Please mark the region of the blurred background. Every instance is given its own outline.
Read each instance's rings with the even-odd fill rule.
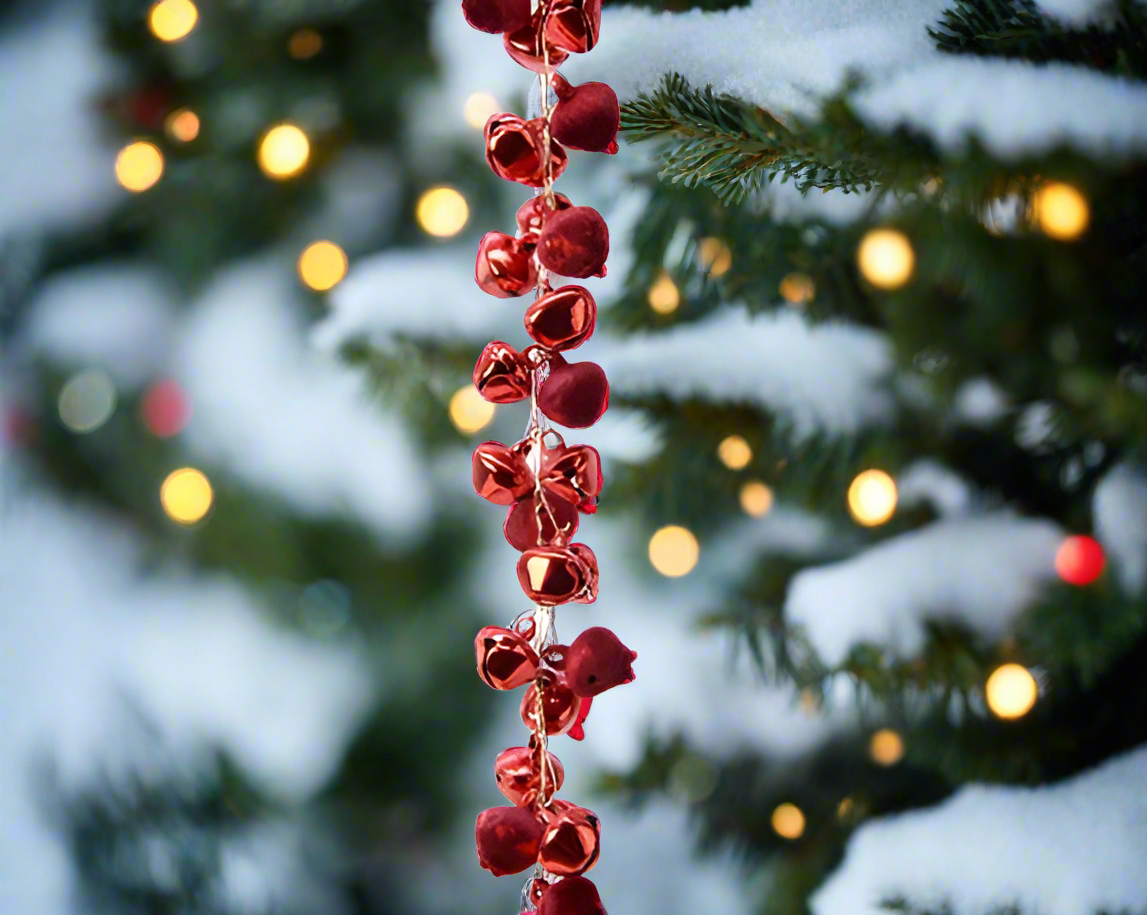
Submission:
[[[485,340],[520,333],[521,302],[486,298],[473,284],[474,247],[485,230],[509,231],[526,191],[495,179],[482,160],[482,125],[497,110],[525,113],[532,76],[464,22],[455,0],[10,0],[0,6],[0,330],[3,340],[0,590],[3,809],[0,909],[13,915],[516,913],[520,878],[492,879],[474,860],[473,818],[501,801],[491,774],[494,755],[524,738],[516,697],[490,692],[474,674],[473,633],[526,610],[498,512],[472,494],[469,454],[479,440],[516,441],[527,420],[523,405],[488,406],[468,381]],[[1143,742],[1147,484],[1132,460],[1143,457],[1142,265],[1123,274],[1092,258],[1110,308],[1130,330],[1112,350],[1094,325],[1076,331],[1040,283],[983,294],[993,309],[1039,298],[1051,343],[1012,375],[1006,355],[962,360],[954,381],[930,333],[974,350],[998,325],[904,326],[894,354],[870,300],[899,255],[870,272],[851,263],[857,239],[890,210],[871,194],[764,183],[728,210],[706,189],[660,180],[651,144],[625,144],[614,158],[575,153],[558,189],[607,216],[613,241],[608,276],[591,287],[607,315],[584,355],[605,365],[616,393],[603,422],[579,436],[605,458],[603,511],[584,520],[580,538],[600,557],[601,599],[561,611],[559,634],[605,624],[638,653],[637,681],[595,701],[584,742],[558,741],[569,796],[603,818],[603,855],[592,876],[615,915],[808,911],[810,894],[840,862],[852,832],[874,816],[939,803],[969,778],[1032,785],[1061,779]],[[1109,426],[1079,428],[1039,395],[1056,372],[1101,350],[1121,393]],[[969,242],[953,264],[929,255],[973,228],[932,223],[937,200],[911,196],[922,276],[937,273],[955,315],[952,277],[1000,269]],[[1126,198],[1120,226],[1142,217],[1144,168],[1050,158],[1096,201]],[[1119,576],[1084,594],[1096,575],[1055,564],[1070,532],[1098,534]],[[1015,225],[1007,194],[966,178],[1006,227],[976,217],[974,238],[990,242]],[[1025,663],[998,711],[984,706],[983,680],[1003,660]],[[1045,224],[1026,250],[1042,266],[1059,256]],[[1037,683],[1063,700],[1008,730],[1035,702]],[[1129,233],[1111,258],[1142,250],[1142,221]],[[880,538],[929,536],[876,556]],[[1108,506],[1107,527],[1091,518],[1092,497]],[[943,409],[920,392],[937,380]]]

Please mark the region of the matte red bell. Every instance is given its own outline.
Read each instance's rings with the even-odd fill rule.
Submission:
[[[581,701],[568,686],[550,674],[542,691],[542,711],[546,735],[562,734],[571,727],[575,721]],[[520,713],[523,723],[532,730],[537,731],[537,686],[536,682],[528,687],[521,702]]]
[[[604,371],[592,361],[560,365],[552,367],[548,378],[542,386],[538,396],[538,406],[545,415],[558,424],[572,428],[586,428],[597,422],[608,407],[609,387]]]
[[[552,606],[575,600],[588,603],[595,599],[596,593],[584,600],[578,600],[588,595],[597,577],[596,562],[593,569],[589,568],[581,551],[573,551],[572,547],[549,546],[532,548],[525,551],[518,561],[517,572],[520,584],[528,597],[537,604]]]
[[[583,53],[592,49],[597,43],[601,21],[602,0],[551,0],[549,18],[546,25],[546,37],[551,44],[558,48],[575,53]]]
[[[587,151],[614,154],[618,151],[617,136],[620,124],[620,110],[616,93],[604,82],[589,82],[574,86],[556,73],[552,84],[558,99],[551,118],[551,129],[554,137],[567,147]]]
[[[516,806],[531,807],[536,803],[541,786],[541,767],[543,758],[549,760],[546,775],[546,796],[551,797],[561,786],[564,781],[564,768],[555,755],[547,753],[542,758],[543,751],[527,747],[514,747],[503,751],[495,760],[495,772],[497,785],[502,794]]]
[[[490,687],[499,690],[511,690],[526,684],[535,678],[539,662],[538,656],[532,647],[519,633],[499,627],[485,627],[479,631],[475,639],[476,666],[480,677]]]
[[[494,403],[513,403],[530,396],[532,380],[532,367],[524,356],[512,347],[502,341],[493,341],[484,348],[476,364],[473,374],[473,383],[484,399]]]
[[[516,115],[503,113],[491,116],[485,128],[486,159],[491,168],[499,177],[533,187],[542,187],[546,179],[543,151],[545,147],[544,121],[540,118],[527,121]],[[552,137],[550,141],[551,177],[557,179],[568,164],[568,157],[564,149]]]
[[[478,286],[485,292],[496,297],[505,298],[521,296],[535,288],[537,277],[537,265],[533,255],[533,248],[531,244],[502,232],[487,232],[479,243],[475,267],[475,278]]]
[[[543,828],[532,812],[523,807],[493,807],[480,813],[476,821],[475,838],[480,865],[495,876],[502,876],[521,872],[533,866],[537,860]]]
[[[577,445],[550,450],[543,457],[541,472],[541,482],[546,491],[579,506],[599,495],[603,485],[600,456],[596,449],[588,445]]]
[[[549,498],[540,512],[535,508],[534,498],[526,497],[515,503],[507,514],[503,529],[507,542],[520,552],[543,545],[562,545],[568,543],[577,530],[580,520],[576,506],[561,499]]]
[[[582,562],[586,570],[586,585],[579,594],[573,597],[573,601],[579,603],[591,603],[595,601],[598,594],[599,584],[599,574],[598,565],[595,554],[588,545],[581,543],[571,543],[569,548]]]
[[[580,697],[594,697],[613,687],[631,682],[635,679],[632,663],[638,655],[626,647],[613,632],[603,627],[591,627],[580,634],[565,653],[565,675],[569,685]]]
[[[477,494],[494,504],[511,505],[534,488],[533,476],[522,454],[497,441],[488,441],[477,446],[472,457],[472,480]]]
[[[544,809],[545,827],[538,854],[538,860],[546,870],[553,874],[564,876],[580,875],[593,867],[597,862],[600,851],[600,821],[593,812],[565,801],[554,800],[549,808]]]
[[[540,900],[535,903],[537,906],[536,915],[606,915],[596,887],[589,879],[582,876],[569,876],[548,885]]]
[[[527,332],[539,344],[554,350],[570,350],[579,346],[592,335],[595,326],[597,311],[595,300],[586,288],[575,285],[565,285],[536,300],[525,312],[524,325]]]
[[[609,238],[607,224],[597,211],[590,207],[578,206],[554,212],[547,218],[538,239],[536,254],[543,266],[561,276],[582,278],[604,275],[604,266],[609,252]]]
[[[544,194],[539,194],[529,199],[517,210],[516,221],[519,229],[525,236],[535,235],[541,231],[545,218],[548,213],[572,207],[572,202],[565,195],[555,192],[553,196],[555,205],[553,211],[547,207]]]
[[[543,11],[540,5],[528,24],[504,35],[504,47],[511,58],[522,66],[536,73],[545,73],[547,56],[546,51],[548,46],[548,61],[551,69],[555,68],[568,58],[569,52],[541,35],[541,18]]]
[[[497,34],[518,29],[529,23],[531,16],[531,0],[462,0],[462,11],[467,22],[474,28],[481,31]]]

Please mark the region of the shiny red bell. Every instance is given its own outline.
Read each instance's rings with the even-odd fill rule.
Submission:
[[[539,510],[533,498],[527,497],[515,503],[508,512],[503,529],[507,542],[521,552],[543,545],[566,544],[576,532],[580,520],[576,506],[561,499],[545,498],[544,506]]]
[[[553,606],[572,601],[589,603],[596,599],[597,565],[592,553],[584,545],[570,545],[566,547],[555,546],[535,547],[525,551],[518,561],[517,572],[520,584],[528,597],[537,604]]]
[[[541,767],[543,758],[547,760],[546,783],[547,797],[551,797],[561,786],[564,780],[564,768],[555,755],[547,753],[541,758],[542,751],[527,747],[514,747],[504,751],[496,758],[495,771],[497,785],[502,794],[515,805],[522,807],[532,807],[536,802],[541,786]]]
[[[545,825],[537,859],[546,870],[553,874],[564,876],[580,875],[593,867],[597,862],[600,851],[600,821],[593,812],[566,801],[554,800],[549,807],[544,809]]]
[[[528,397],[531,391],[532,377],[532,367],[526,358],[512,347],[502,341],[493,341],[484,348],[476,364],[473,374],[473,383],[484,399],[494,403],[513,403]]]
[[[524,321],[525,329],[538,344],[553,350],[570,350],[579,346],[592,335],[595,326],[597,311],[595,300],[586,288],[575,285],[565,285],[539,298],[525,311]]]
[[[609,249],[609,237],[607,225],[598,212],[591,207],[579,206],[556,211],[546,219],[538,239],[536,255],[543,266],[561,276],[582,278],[605,275],[604,268]]]
[[[485,128],[486,159],[491,168],[499,177],[533,187],[542,187],[547,179],[543,154],[545,146],[544,123],[542,117],[527,121],[516,115],[503,113],[491,116]],[[556,180],[568,165],[568,157],[564,149],[552,137],[550,143],[551,177]]]
[[[582,53],[589,51],[596,45],[600,31],[602,0],[550,0],[550,13],[546,26],[546,39],[554,46],[569,52]]]
[[[545,415],[558,424],[572,428],[586,428],[597,422],[608,407],[609,387],[604,371],[592,361],[552,366],[549,376],[542,386],[538,396],[538,406]]]
[[[572,203],[565,195],[555,192],[553,196],[555,205],[553,210],[548,209],[544,194],[539,194],[531,198],[518,209],[516,220],[519,229],[524,236],[536,235],[540,232],[546,217],[550,212],[566,209],[572,207]]]
[[[600,456],[596,449],[588,445],[577,445],[549,450],[543,457],[541,472],[541,482],[546,491],[578,506],[595,499],[600,494],[603,484]]]
[[[582,697],[593,697],[613,687],[631,682],[635,679],[632,663],[638,655],[626,647],[613,632],[603,627],[591,627],[580,634],[565,653],[565,674],[568,684],[575,693]]]
[[[568,876],[552,884],[549,884],[539,900],[535,902],[537,906],[536,915],[606,915],[595,885],[587,878],[580,876]]]
[[[607,84],[600,82],[589,82],[574,87],[559,74],[554,74],[553,87],[558,99],[551,118],[551,129],[554,137],[567,147],[580,150],[613,154],[618,151],[617,136],[620,124],[620,110],[616,93]]]
[[[533,476],[522,454],[496,441],[488,441],[477,446],[472,455],[472,480],[477,494],[494,504],[511,505],[534,488]]]
[[[518,297],[535,288],[537,277],[537,265],[533,255],[533,248],[531,244],[501,232],[487,232],[479,243],[475,267],[475,278],[478,285],[485,293],[501,298]]]
[[[475,639],[476,666],[480,677],[490,687],[499,690],[515,689],[533,680],[536,675],[539,663],[538,655],[521,634],[499,627],[485,627],[480,630]]]
[[[569,57],[569,51],[555,44],[547,35],[543,36],[541,28],[542,4],[534,13],[529,24],[504,35],[504,47],[511,58],[522,66],[536,73],[545,73],[547,59],[551,70],[557,67]]]
[[[497,34],[518,29],[529,23],[531,16],[531,0],[462,0],[462,11],[467,22],[474,28],[481,31]]]
[[[545,684],[542,691],[542,713],[545,725],[545,734],[552,735],[564,733],[574,724],[581,701],[566,684],[553,675],[544,673],[541,677]],[[526,691],[521,702],[520,713],[523,723],[532,730],[537,731],[538,698],[536,680]]]
[[[543,827],[532,812],[523,807],[492,807],[480,813],[476,821],[475,838],[480,865],[495,876],[502,876],[521,872],[536,864]]]

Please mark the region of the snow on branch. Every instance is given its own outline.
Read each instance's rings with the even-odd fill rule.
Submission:
[[[938,807],[873,821],[857,831],[849,842],[843,864],[809,900],[814,915],[877,915],[888,911],[882,901],[902,900],[914,910],[951,912],[955,915],[979,915],[1011,908],[1041,915],[1094,915],[1098,912],[1139,912],[1147,899],[1147,869],[1142,865],[1147,836],[1147,750],[1141,747],[1069,780],[1037,788],[968,785]]]

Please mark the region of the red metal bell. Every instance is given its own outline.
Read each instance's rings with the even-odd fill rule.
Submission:
[[[586,288],[575,285],[565,285],[537,299],[525,312],[524,321],[525,328],[531,337],[539,344],[553,350],[570,350],[579,346],[592,335],[595,325],[597,310],[595,300]]]
[[[542,73],[546,71],[547,51],[550,69],[554,69],[568,58],[569,51],[557,45],[548,37],[548,31],[543,37],[541,28],[542,4],[534,13],[529,24],[504,35],[504,47],[511,58],[522,66],[536,73]],[[564,33],[567,29],[556,29],[556,32]]]
[[[583,278],[594,276],[604,276],[609,247],[608,227],[599,213],[591,207],[577,206],[553,212],[546,220],[537,242],[536,256],[542,265],[560,276]]]
[[[544,671],[538,677],[544,684],[542,692],[542,711],[546,734],[551,735],[564,733],[574,724],[581,701],[567,685],[550,672]],[[537,680],[526,689],[521,703],[520,712],[523,723],[532,730],[537,731]]]
[[[579,634],[564,655],[566,666],[565,670],[567,682],[577,695],[584,697],[593,697],[613,687],[631,682],[635,679],[632,664],[638,655],[623,644],[612,631],[603,627],[592,627]]]
[[[614,154],[618,151],[617,136],[620,124],[620,110],[616,92],[603,82],[589,82],[574,87],[558,74],[554,75],[553,87],[559,100],[553,112],[551,126],[554,137],[569,148]]]
[[[537,905],[536,915],[606,915],[595,885],[587,878],[580,876],[569,876],[547,886],[540,899],[534,903]]]
[[[547,214],[553,212],[571,207],[573,203],[565,195],[555,192],[553,196],[555,205],[552,211],[546,205],[545,195],[540,194],[531,198],[519,208],[516,217],[517,225],[523,236],[535,235],[540,232]]]
[[[545,825],[537,859],[548,872],[558,875],[565,876],[579,875],[589,870],[596,864],[600,851],[600,821],[593,812],[566,801],[554,800],[549,807],[544,809]]]
[[[474,488],[481,497],[495,504],[511,505],[534,487],[533,476],[522,454],[496,441],[488,441],[477,446],[472,457],[472,475]]]
[[[480,677],[490,687],[499,690],[510,690],[526,684],[535,678],[539,663],[538,655],[526,640],[519,634],[511,630],[498,627],[485,627],[479,631],[475,639],[476,666]]]
[[[522,872],[536,863],[543,827],[531,811],[520,807],[495,807],[482,812],[476,820],[475,838],[480,865],[496,876],[502,876]]]
[[[536,547],[526,550],[519,559],[517,569],[519,581],[527,596],[537,604],[554,606],[571,601],[590,603],[596,598],[597,565],[592,553],[585,545],[572,544],[568,547],[554,546]],[[592,561],[592,567],[587,559]]]
[[[504,534],[509,544],[521,552],[543,545],[566,544],[576,532],[580,520],[576,506],[561,499],[547,498],[539,511],[532,497],[527,496],[514,504],[508,512],[504,525]]]
[[[544,120],[540,118],[527,121],[516,115],[504,113],[491,116],[485,128],[486,159],[491,168],[499,177],[533,187],[542,187],[546,179],[543,151],[545,147]],[[564,149],[552,137],[550,143],[551,177],[555,179],[563,172],[568,162],[568,157]]]
[[[544,455],[541,471],[541,482],[546,491],[579,506],[588,500],[595,499],[600,494],[603,484],[600,456],[596,449],[588,445],[576,445],[550,450]]]
[[[530,396],[532,367],[526,358],[511,346],[501,341],[493,341],[484,348],[476,364],[473,374],[473,383],[484,399],[494,403],[513,403]]]
[[[531,17],[531,0],[462,0],[462,11],[467,22],[475,29],[489,33],[498,34],[518,29],[527,24]]]
[[[497,785],[502,794],[516,806],[531,807],[536,803],[541,786],[542,750],[528,747],[514,747],[503,751],[496,759],[495,772]],[[564,767],[554,754],[544,753],[549,767],[546,772],[546,785],[547,797],[551,797],[561,786],[564,780]]]
[[[475,267],[475,278],[479,287],[488,294],[503,298],[520,296],[535,288],[537,277],[537,265],[533,255],[534,245],[500,232],[487,232],[479,243]]]
[[[589,51],[596,45],[600,31],[602,0],[551,0],[549,17],[547,21],[545,37],[553,46],[569,52],[582,53]]]
[[[553,421],[571,428],[586,428],[597,422],[608,407],[609,387],[604,371],[592,361],[551,365],[550,374],[539,392],[538,405],[542,412]]]

